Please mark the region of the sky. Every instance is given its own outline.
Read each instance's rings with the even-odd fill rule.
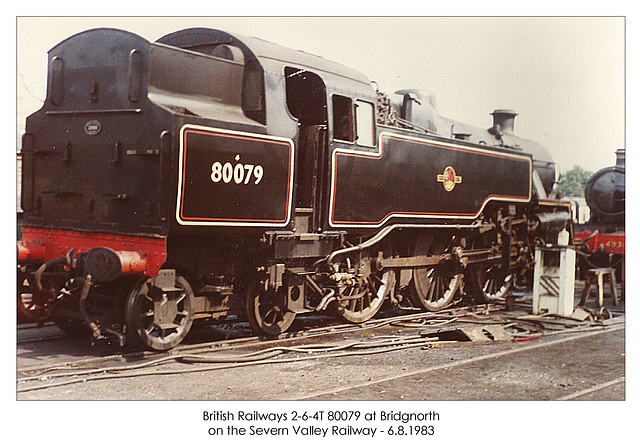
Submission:
[[[40,107],[45,96],[47,51],[63,39],[77,32],[94,27],[114,27],[129,30],[152,41],[175,30],[196,26],[210,27],[262,38],[285,46],[315,54],[359,70],[388,94],[406,88],[426,89],[435,93],[439,111],[443,116],[487,129],[492,123],[491,112],[495,109],[514,109],[519,114],[515,123],[515,133],[519,136],[539,142],[549,150],[563,173],[577,165],[594,172],[615,163],[615,151],[625,145],[625,17],[518,17],[444,18],[408,17],[396,18],[274,17],[159,17],[149,18],[17,17],[17,142],[24,129],[24,118]]]

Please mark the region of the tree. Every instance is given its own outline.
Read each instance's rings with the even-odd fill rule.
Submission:
[[[559,182],[556,187],[556,191],[564,197],[584,197],[584,188],[586,183],[593,174],[593,173],[575,165],[573,168],[562,175]]]

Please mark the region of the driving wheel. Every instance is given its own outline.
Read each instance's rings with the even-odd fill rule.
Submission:
[[[411,294],[415,304],[424,309],[431,311],[437,311],[447,308],[453,301],[460,289],[463,279],[463,275],[458,264],[454,261],[448,261],[431,267],[414,268],[411,284]],[[413,255],[439,255],[449,253],[453,250],[453,238],[445,236],[436,237],[431,234],[421,234],[414,245],[413,250]]]

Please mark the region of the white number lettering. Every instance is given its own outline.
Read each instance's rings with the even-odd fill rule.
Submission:
[[[211,180],[215,183],[219,182],[222,178],[222,164],[219,162],[214,162],[212,166]]]
[[[242,164],[236,164],[234,168],[234,180],[236,184],[241,184],[243,180],[244,174],[244,168]]]
[[[225,163],[223,167],[223,179],[224,183],[228,183],[231,181],[233,174],[233,167],[231,163]]]
[[[211,167],[211,181],[215,183],[223,182],[227,184],[233,180],[236,184],[249,184],[253,176],[255,185],[260,183],[264,174],[264,168],[260,165],[245,164],[239,163],[234,166],[232,163],[228,162],[223,165],[221,162],[215,161]],[[236,160],[240,157],[237,155]]]
[[[256,165],[254,169],[254,174],[256,178],[255,183],[256,185],[260,182],[263,177],[263,167],[260,165]]]
[[[249,164],[245,164],[244,167],[245,170],[246,168],[246,172],[244,184],[248,184],[251,178],[251,175],[254,168],[254,165]]]

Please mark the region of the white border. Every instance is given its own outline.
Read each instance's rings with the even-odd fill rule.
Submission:
[[[179,158],[178,169],[178,185],[175,216],[178,223],[184,226],[202,226],[235,227],[241,226],[248,227],[285,227],[290,224],[293,202],[295,167],[295,146],[292,139],[281,137],[223,129],[192,124],[184,124],[180,130]],[[180,212],[182,197],[183,173],[184,132],[188,129],[192,129],[210,132],[249,137],[269,141],[278,141],[290,144],[290,157],[289,161],[290,169],[290,175],[288,187],[288,192],[289,202],[287,208],[287,215],[284,223],[276,223],[243,221],[235,222],[211,221],[185,221],[181,219]]]

